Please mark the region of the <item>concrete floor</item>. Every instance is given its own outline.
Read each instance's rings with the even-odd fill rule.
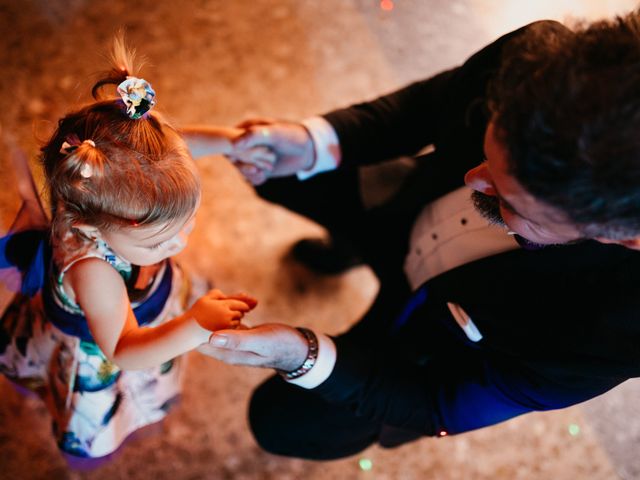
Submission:
[[[630,10],[637,2],[625,0],[562,1],[478,0],[396,0],[393,11],[382,11],[377,0],[241,0],[139,1],[109,0],[0,0],[0,132],[35,157],[38,142],[65,111],[86,101],[96,72],[104,65],[101,56],[116,28],[126,25],[131,43],[150,60],[142,73],[158,92],[159,107],[177,123],[215,123],[231,125],[253,115],[295,119],[375,96],[455,64],[496,36],[540,17],[563,20],[568,15],[590,19]],[[393,451],[374,447],[353,458],[324,463],[282,458],[261,452],[247,431],[245,412],[249,392],[268,372],[228,366],[192,353],[183,402],[165,423],[163,432],[133,441],[111,462],[90,472],[69,471],[52,442],[47,414],[37,399],[23,399],[2,380],[0,384],[0,479],[302,479],[593,479],[640,478],[640,467],[634,455],[640,435],[637,406],[639,383],[632,382],[587,405],[543,414],[534,414],[463,436],[423,440]],[[226,291],[245,290],[261,300],[251,322],[277,321],[309,325],[332,334],[343,330],[366,309],[378,288],[372,273],[365,266],[333,278],[318,278],[286,259],[286,251],[297,238],[324,234],[318,226],[257,199],[235,170],[220,157],[200,162],[205,191],[197,227],[182,261]],[[17,195],[4,152],[0,157],[0,227],[5,230],[17,209]],[[372,470],[362,470],[360,459],[372,461]],[[571,425],[580,427],[577,435],[568,433]]]

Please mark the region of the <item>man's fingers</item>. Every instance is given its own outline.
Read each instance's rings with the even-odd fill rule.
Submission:
[[[259,146],[265,146],[273,144],[272,131],[266,126],[253,126],[249,128],[241,135],[232,140],[232,144],[235,149],[243,150],[253,148]]]
[[[229,350],[251,352],[258,354],[263,354],[270,352],[273,342],[268,333],[269,331],[264,331],[257,327],[257,328],[242,330],[218,330],[211,336],[209,342],[212,346]]]
[[[234,164],[241,172],[245,176],[249,175],[253,175],[259,172],[260,168],[253,164],[249,163],[233,158],[232,159]]]
[[[249,330],[236,331],[232,330],[218,330],[211,335],[209,339],[209,344],[213,347],[220,349],[224,349],[238,351],[246,351],[246,348],[243,344],[243,338],[242,333]]]
[[[252,352],[247,352],[237,351],[214,347],[210,344],[205,344],[197,348],[199,352],[229,364],[253,366],[263,366],[264,358]]]
[[[267,146],[261,145],[246,149],[242,149],[237,148],[228,154],[229,158],[235,163],[241,162],[246,164],[253,165],[266,170],[273,170],[277,157],[274,151]]]
[[[243,176],[253,185],[260,185],[266,181],[268,177],[265,171],[260,169],[254,165],[250,165],[238,162],[237,166]]]
[[[265,324],[246,330],[220,330],[215,332],[210,338],[210,344],[216,347],[234,350],[247,351],[266,356],[273,356],[275,350],[276,350],[284,344],[290,342],[292,338],[299,340],[298,336],[301,335],[292,327],[280,326],[276,324]]]

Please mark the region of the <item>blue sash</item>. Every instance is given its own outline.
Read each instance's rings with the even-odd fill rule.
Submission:
[[[52,287],[49,283],[47,272],[51,257],[51,248],[48,242],[48,230],[27,230],[0,238],[0,269],[13,267],[22,273],[21,294],[32,296],[41,291],[45,310],[48,320],[63,332],[80,338],[85,341],[94,342],[84,316],[68,312],[59,306],[53,298]],[[170,259],[168,261],[158,288],[144,301],[133,310],[139,325],[145,325],[155,320],[162,311],[171,293],[173,276],[173,269]]]
[[[21,293],[32,297],[43,287],[50,258],[51,251],[48,241],[48,230],[27,230],[21,232],[9,234],[0,239],[0,269],[11,268],[17,269],[22,274]]]
[[[83,315],[71,313],[60,307],[55,301],[52,294],[52,287],[47,283],[42,291],[43,303],[48,320],[60,330],[70,335],[79,337],[81,340],[96,343],[89,330],[87,321]],[[145,300],[133,309],[136,318],[139,325],[145,325],[150,323],[157,318],[162,311],[171,292],[173,272],[171,263],[168,260],[163,276],[157,289]]]

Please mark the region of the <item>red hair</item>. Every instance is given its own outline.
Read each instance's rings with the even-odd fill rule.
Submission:
[[[132,70],[133,53],[126,50],[121,34],[115,40],[112,54],[113,66],[93,87],[92,93],[96,101],[78,111],[70,113],[60,120],[56,132],[42,148],[42,158],[52,209],[52,238],[56,246],[67,252],[82,247],[86,240],[72,225],[87,224],[102,230],[140,226],[168,224],[191,214],[196,207],[200,194],[199,178],[193,161],[185,143],[177,132],[156,112],[149,112],[140,119],[132,120],[125,112],[125,106],[119,98],[100,100],[100,90],[107,85],[117,85],[126,79]],[[70,153],[60,152],[63,142],[76,137],[81,143]],[[83,140],[92,140],[96,147],[89,143]]]

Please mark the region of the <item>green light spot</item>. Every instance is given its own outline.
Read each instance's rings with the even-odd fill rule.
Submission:
[[[366,458],[363,458],[359,460],[359,464],[360,468],[364,471],[369,471],[371,470],[373,465],[371,460]]]
[[[570,424],[568,428],[570,435],[575,436],[579,435],[580,433],[580,427],[576,424]]]

